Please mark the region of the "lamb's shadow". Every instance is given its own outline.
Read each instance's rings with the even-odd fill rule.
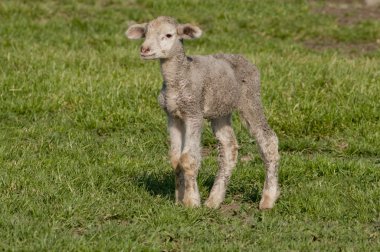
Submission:
[[[146,172],[140,173],[135,175],[133,179],[139,187],[142,187],[149,193],[153,196],[159,196],[165,198],[169,200],[175,200],[175,176],[173,172],[151,173]],[[213,184],[214,179],[213,175],[204,180],[198,180],[199,186],[204,187],[210,190]]]
[[[136,174],[133,179],[139,187],[143,187],[149,194],[155,197],[161,197],[171,201],[175,201],[175,180],[173,172],[165,172],[163,171],[159,173],[153,173],[147,172]],[[258,202],[260,199],[260,191],[258,187],[249,188],[237,186],[231,186],[227,191],[228,196],[243,202]],[[207,197],[213,185],[215,177],[211,174],[203,174],[203,176],[198,179],[198,184],[200,188],[206,188],[207,195],[202,195],[203,197]]]
[[[146,173],[142,173],[138,174],[134,177],[134,181],[141,187],[142,187],[153,196],[159,196],[165,198],[169,200],[173,200],[175,199],[175,195],[174,194],[175,188],[174,173],[165,172],[159,173],[161,174],[155,173],[150,173],[144,172]]]
[[[231,200],[247,203],[256,203],[260,202],[262,190],[261,192],[261,186],[260,181],[259,181],[252,186],[252,183],[249,178],[245,180],[247,181],[237,181],[233,179],[230,181],[228,187],[227,185],[226,201],[228,198]],[[207,176],[203,181],[205,182],[201,183],[206,187],[208,192],[210,192],[214,182],[214,176]]]

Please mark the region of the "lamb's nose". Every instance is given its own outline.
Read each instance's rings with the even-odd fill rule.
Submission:
[[[146,53],[150,52],[150,48],[148,47],[146,47],[142,46],[140,51],[142,52],[140,53]]]

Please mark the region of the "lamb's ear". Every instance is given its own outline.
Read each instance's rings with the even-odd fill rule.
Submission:
[[[131,25],[125,33],[126,37],[130,39],[140,39],[144,37],[145,37],[145,35],[147,23],[143,23],[141,24],[137,24]]]
[[[179,24],[177,27],[177,32],[181,39],[193,39],[198,38],[202,35],[202,31],[199,27],[189,24]]]

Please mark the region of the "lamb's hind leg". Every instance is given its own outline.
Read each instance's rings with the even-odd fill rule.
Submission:
[[[227,187],[232,171],[236,164],[238,151],[238,146],[231,123],[231,115],[217,119],[211,121],[213,131],[215,135],[219,142],[219,170],[212,188],[208,199],[205,203],[206,207],[218,208],[223,201],[224,200]]]
[[[278,139],[274,131],[270,127],[266,119],[259,97],[254,97],[253,103],[243,102],[240,108],[240,113],[243,120],[246,123],[251,135],[255,137],[259,148],[260,153],[264,162],[266,170],[266,174],[263,192],[259,207],[262,209],[269,209],[273,208],[275,202],[279,196],[280,192],[278,182],[278,170],[280,157],[278,151]]]

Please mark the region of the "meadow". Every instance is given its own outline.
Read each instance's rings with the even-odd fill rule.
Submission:
[[[9,251],[289,251],[380,251],[380,59],[380,7],[367,7],[355,1],[270,1],[128,0],[89,0],[39,1],[5,0],[0,2],[0,250]],[[168,143],[165,115],[156,101],[162,82],[158,63],[139,59],[140,42],[127,40],[123,34],[131,22],[144,22],[161,15],[175,16],[179,22],[196,24],[205,31],[200,39],[184,43],[188,54],[241,53],[260,68],[262,80],[262,97],[269,123],[278,134],[281,154],[280,182],[282,194],[274,209],[267,211],[258,210],[264,176],[263,165],[252,138],[234,114],[234,126],[240,147],[238,164],[233,174],[225,203],[218,211],[205,208],[188,209],[174,204],[174,176],[168,160]],[[216,142],[206,121],[203,136],[203,160],[198,179],[203,202],[207,197],[217,170]]]

